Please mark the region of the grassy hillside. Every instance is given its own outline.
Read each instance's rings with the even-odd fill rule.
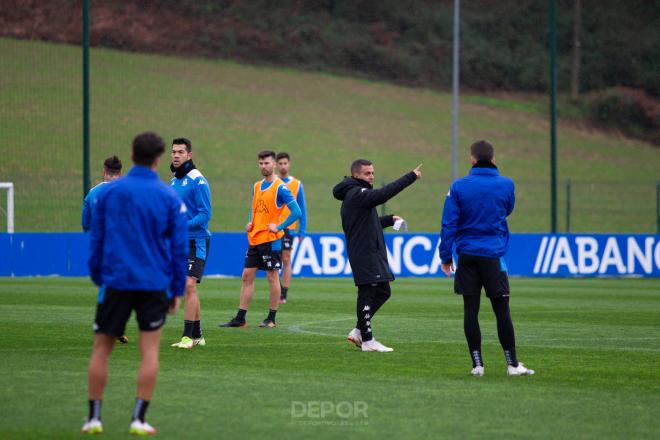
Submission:
[[[292,174],[303,180],[308,198],[310,231],[334,231],[340,228],[337,202],[332,197],[330,188],[348,172],[348,164],[359,156],[375,161],[378,183],[394,179],[423,161],[425,178],[387,205],[387,210],[405,216],[414,231],[437,231],[451,172],[451,95],[337,76],[237,64],[232,62],[186,59],[96,49],[91,52],[91,112],[92,176],[98,181],[103,158],[116,153],[128,164],[132,137],[142,130],[157,130],[166,140],[183,135],[193,139],[195,161],[211,183],[214,211],[211,230],[241,230],[247,217],[251,184],[260,177],[255,162],[256,152],[265,148],[288,151],[293,157]],[[78,231],[82,196],[81,175],[81,48],[0,38],[0,131],[3,140],[0,180],[16,183],[16,228],[20,231]],[[559,124],[559,181],[571,178],[574,186],[572,228],[579,231],[655,232],[655,182],[660,176],[660,151],[645,144]],[[476,139],[485,138],[494,142],[501,171],[517,180],[518,205],[510,223],[513,231],[546,231],[549,226],[549,204],[548,125],[541,106],[510,100],[465,96],[461,108],[461,173],[467,173],[467,146]],[[170,176],[165,162],[160,167],[162,178]],[[559,207],[563,226],[563,206]]]

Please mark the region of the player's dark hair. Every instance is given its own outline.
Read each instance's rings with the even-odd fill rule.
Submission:
[[[478,161],[487,161],[492,162],[494,155],[494,149],[492,145],[488,142],[484,140],[480,140],[472,144],[470,148],[470,152],[473,157]]]
[[[165,144],[162,138],[154,132],[144,132],[136,136],[133,141],[132,146],[133,160],[136,165],[148,166],[152,166],[155,162],[165,151]]]
[[[363,166],[367,166],[372,165],[372,162],[366,159],[356,159],[351,165],[351,175],[352,175],[360,171],[360,170]]]
[[[120,173],[122,169],[122,163],[120,159],[116,155],[107,158],[104,162],[103,166],[107,173],[111,175],[116,175]]]
[[[276,161],[278,161],[282,159],[285,159],[290,160],[290,156],[289,155],[287,152],[281,152],[276,155]]]
[[[192,151],[192,145],[190,140],[186,138],[176,138],[172,141],[172,145],[186,145],[186,149],[188,153]]]
[[[276,159],[276,154],[274,151],[268,150],[264,150],[258,153],[258,159],[264,159],[270,157],[272,157],[275,161]]]

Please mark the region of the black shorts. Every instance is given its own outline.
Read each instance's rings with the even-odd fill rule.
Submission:
[[[110,288],[101,288],[99,295],[99,301],[97,305],[95,321],[93,327],[95,332],[117,337],[124,335],[126,323],[130,317],[132,310],[136,311],[136,317],[140,331],[156,331],[164,325],[166,317],[171,301],[165,291],[121,291]]]
[[[266,271],[275,270],[279,270],[281,267],[281,255],[279,251],[272,251],[272,242],[268,242],[254,246],[249,246],[248,250],[245,257],[244,268],[255,268]]]
[[[290,231],[288,228],[284,230],[284,235],[281,239],[281,247],[282,251],[291,251],[293,246],[293,242],[294,238]]]
[[[480,295],[482,287],[485,289],[486,295],[490,298],[495,298],[505,296],[509,296],[510,292],[507,272],[503,259],[499,258],[492,258],[462,254],[458,258],[458,262],[454,282],[454,289],[456,294],[471,295]]]
[[[189,240],[188,274],[188,276],[193,277],[197,279],[197,283],[201,282],[204,272],[205,264],[210,247],[210,239],[206,238],[207,239],[193,239]]]

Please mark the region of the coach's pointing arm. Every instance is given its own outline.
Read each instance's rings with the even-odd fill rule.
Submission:
[[[354,196],[352,201],[355,205],[368,208],[380,205],[388,201],[417,180],[421,178],[421,163],[414,170],[407,173],[398,179],[390,183],[379,189],[364,190]]]

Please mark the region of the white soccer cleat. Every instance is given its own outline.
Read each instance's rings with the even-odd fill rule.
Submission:
[[[519,363],[517,367],[514,367],[510,365],[507,366],[507,375],[510,376],[522,376],[531,375],[535,374],[535,371],[527,368],[521,363]]]
[[[475,366],[471,371],[471,375],[474,376],[483,376],[484,374],[484,367],[482,366]]]
[[[141,422],[138,418],[131,423],[129,433],[133,435],[146,436],[152,436],[156,434],[157,430],[146,422]]]
[[[193,343],[193,346],[205,346],[206,344],[204,337],[199,337],[201,338],[194,338],[192,339]]]
[[[361,346],[362,352],[393,352],[394,349],[386,346],[374,339],[370,339],[372,340],[362,342]]]
[[[81,432],[85,434],[95,435],[96,434],[103,434],[103,429],[102,422],[98,419],[91,419],[85,423],[81,429]]]
[[[183,336],[181,340],[181,341],[178,342],[170,345],[173,347],[185,349],[192,349],[193,345],[195,345],[193,339],[190,338],[186,336]]]
[[[362,341],[361,332],[358,328],[353,328],[349,333],[347,337],[347,341],[351,343],[352,343],[359,348],[362,346]]]

